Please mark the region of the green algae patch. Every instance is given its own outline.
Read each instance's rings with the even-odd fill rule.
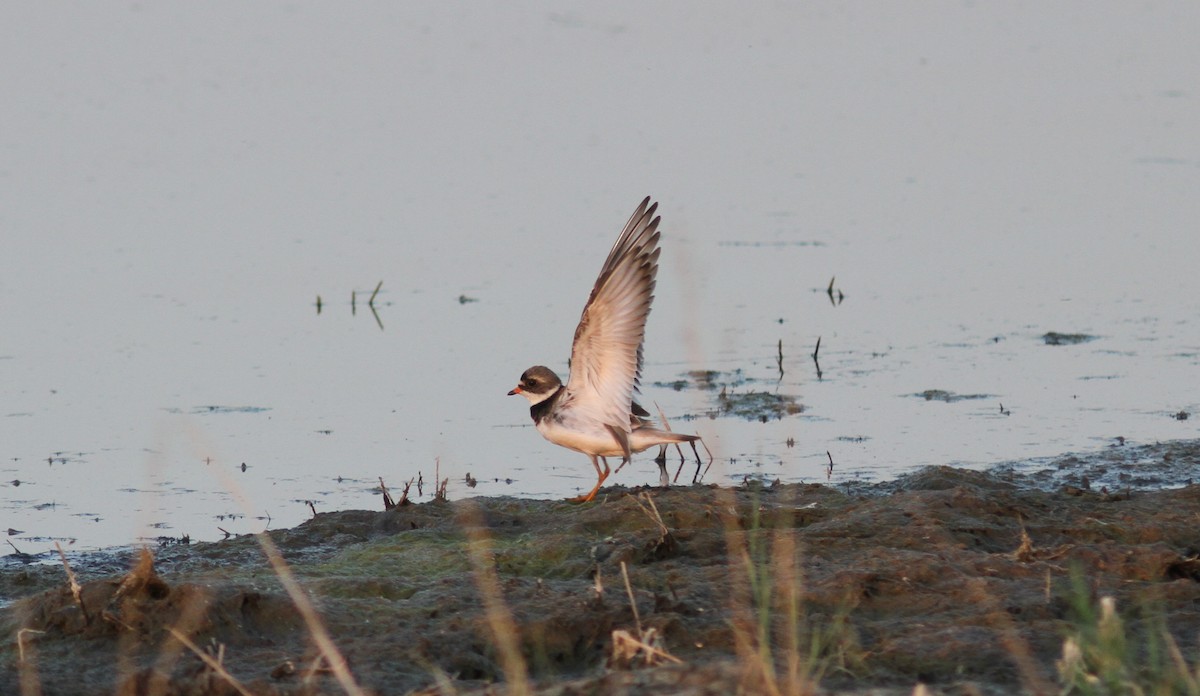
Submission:
[[[458,534],[439,532],[409,532],[353,545],[305,572],[308,576],[392,577],[428,581],[467,573],[471,569],[464,548],[464,538]]]

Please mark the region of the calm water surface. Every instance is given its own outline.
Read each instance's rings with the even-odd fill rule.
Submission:
[[[449,495],[569,496],[595,481],[586,457],[548,444],[532,429],[525,401],[504,396],[527,366],[543,362],[565,375],[573,330],[604,255],[641,196],[656,196],[664,216],[661,271],[645,349],[644,402],[661,406],[675,429],[701,433],[716,459],[707,481],[884,479],[929,463],[974,466],[1133,442],[1197,437],[1200,406],[1200,235],[1200,94],[1195,86],[1200,6],[1163,3],[1098,11],[1092,4],[976,6],[953,2],[901,7],[830,3],[802,9],[616,5],[565,12],[552,6],[257,5],[5,7],[0,144],[0,524],[20,551],[119,545],[158,535],[204,539],[300,523],[314,509],[379,508],[378,478],[395,491],[420,474],[427,500],[435,474],[449,479]],[[722,409],[744,398],[794,398],[803,412],[760,422]],[[656,468],[645,454],[613,480],[631,486],[657,481]],[[1047,346],[1046,333],[1086,334],[1085,342]],[[695,384],[694,371],[716,371],[711,389]],[[374,317],[365,303],[381,280]]]

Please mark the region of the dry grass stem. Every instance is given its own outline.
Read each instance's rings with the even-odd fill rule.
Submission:
[[[648,494],[643,491],[633,500],[648,518],[655,523],[664,537],[670,535],[670,531],[661,516],[652,498]],[[644,499],[647,505],[641,504]]]
[[[1000,640],[1016,665],[1021,682],[1031,693],[1042,694],[1054,693],[1058,690],[1045,680],[1030,650],[1029,644],[1021,636],[1010,614],[1002,607],[994,594],[988,590],[986,580],[978,578],[970,582],[972,598],[981,605],[987,607],[989,619],[1000,636]]]
[[[634,618],[637,634],[636,638],[627,631],[619,629],[612,631],[612,652],[611,663],[629,666],[639,654],[644,654],[644,663],[649,666],[663,662],[682,664],[682,661],[657,646],[659,636],[656,629],[643,630],[640,621],[640,616],[629,577],[626,563],[622,561],[620,565],[625,586]]]
[[[56,540],[55,545],[66,573],[73,598],[84,616],[85,624],[90,622],[90,618],[82,600],[81,593],[81,588],[60,544]]]
[[[1198,664],[1194,674],[1169,631],[1163,630],[1164,641],[1172,662],[1180,678],[1185,684],[1190,694],[1200,693],[1200,664]]]
[[[594,603],[601,604],[603,601],[603,592],[604,590],[601,570],[598,564],[597,564],[593,578],[594,582],[593,586],[594,598]]]
[[[266,532],[260,532],[256,537],[276,575],[303,619],[310,634],[329,666],[335,678],[345,693],[351,696],[365,696],[365,692],[360,688],[350,673],[344,657],[336,646],[316,611],[311,601],[299,584],[280,552]]]
[[[644,661],[647,666],[652,666],[666,662],[677,664],[683,664],[681,660],[654,645],[658,638],[658,632],[654,629],[650,629],[640,638],[636,638],[627,631],[620,629],[615,629],[612,634],[613,645],[610,663],[618,665],[631,665],[640,653],[644,656]]]
[[[27,628],[21,628],[16,635],[18,655],[19,682],[21,690],[21,696],[41,696],[42,692],[39,678],[35,667],[36,661],[36,650],[31,642],[26,649],[26,634],[44,634],[45,631]]]
[[[301,587],[282,555],[267,532],[263,531],[254,536],[266,556],[281,585],[295,606],[319,651],[329,664],[334,677],[344,692],[350,696],[365,696],[365,692],[358,685],[350,671],[345,659],[325,627],[310,599]],[[211,471],[218,477],[222,485],[235,499],[248,517],[253,516],[255,512],[238,484],[220,467],[212,467]]]
[[[640,637],[643,633],[640,622],[640,617],[636,602],[629,578],[626,563],[622,560],[620,564],[622,575],[632,611],[635,621],[635,626]]]
[[[222,660],[216,659],[201,649],[184,634],[172,626],[169,631],[174,638],[190,650],[198,657],[219,677],[224,680],[242,696],[255,696],[244,687],[238,680],[226,671],[222,664]],[[223,646],[220,655],[223,659]]]
[[[17,633],[18,656],[19,662],[23,663],[27,662],[25,654],[25,638],[26,634],[45,634],[45,631],[27,628],[21,628]],[[32,647],[30,647],[30,654],[34,653]]]
[[[528,677],[528,670],[518,642],[519,631],[515,621],[504,600],[489,536],[485,533],[482,513],[474,503],[467,501],[463,505],[460,521],[467,537],[467,549],[475,580],[483,602],[486,620],[493,635],[493,639],[499,653],[501,665],[508,687],[507,693],[513,696],[526,696],[532,693]]]

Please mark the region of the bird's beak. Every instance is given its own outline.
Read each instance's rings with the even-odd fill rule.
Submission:
[[[508,393],[509,396],[519,394],[523,392],[523,391],[520,386],[519,386],[512,388]]]

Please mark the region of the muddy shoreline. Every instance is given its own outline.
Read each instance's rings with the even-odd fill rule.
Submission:
[[[1193,667],[1200,656],[1200,485],[1148,490],[1200,470],[1200,441],[1164,443],[1084,460],[1074,457],[1027,473],[929,468],[886,484],[846,486],[750,484],[738,488],[604,489],[593,503],[582,505],[501,497],[407,505],[388,511],[326,512],[295,528],[269,533],[310,597],[355,681],[369,694],[515,692],[523,673],[538,694],[630,693],[650,694],[792,693],[812,685],[820,693],[909,693],[921,682],[933,693],[1058,693],[1065,679],[1058,666],[1067,636],[1085,641],[1105,596],[1114,598],[1131,661],[1167,636]],[[0,610],[0,693],[83,694],[237,694],[228,681],[171,634],[174,629],[255,694],[343,693],[254,536],[154,550],[152,568],[130,553],[89,555],[72,563],[82,588],[76,599],[60,566],[6,562],[0,569],[0,598],[18,600]]]

